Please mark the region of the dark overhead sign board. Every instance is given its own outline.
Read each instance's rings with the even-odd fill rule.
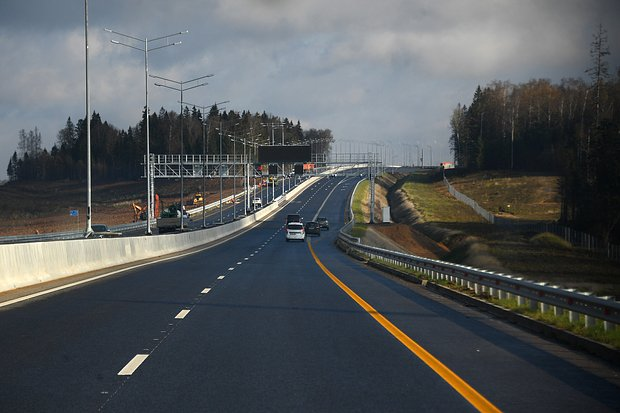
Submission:
[[[258,163],[269,163],[276,162],[274,163],[291,162],[306,162],[311,161],[311,147],[308,145],[278,146],[258,146]]]

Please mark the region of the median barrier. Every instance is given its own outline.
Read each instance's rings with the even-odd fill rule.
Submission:
[[[319,178],[310,178],[280,197],[279,201],[266,206],[253,214],[227,224],[206,229],[162,236],[146,236],[118,238],[87,239],[11,244],[0,244],[0,292],[21,288],[70,276],[158,257],[179,252],[201,246],[225,237],[244,229],[269,216],[282,206],[295,197]]]

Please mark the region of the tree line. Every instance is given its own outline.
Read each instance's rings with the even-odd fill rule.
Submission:
[[[223,131],[222,154],[233,154],[234,143],[229,134],[241,141],[245,138],[249,148],[249,143],[266,145],[271,143],[273,135],[275,144],[279,144],[284,140],[285,145],[312,144],[313,152],[328,153],[334,138],[329,129],[319,130],[315,129],[303,130],[299,121],[295,123],[288,119],[262,113],[220,111],[216,104],[205,113],[194,107],[184,106],[181,114],[161,108],[159,112],[149,115],[149,134],[150,152],[156,154],[181,154],[181,122],[183,126],[183,154],[220,154],[220,127]],[[7,172],[10,181],[31,180],[86,179],[87,123],[83,118],[74,123],[69,116],[64,127],[58,132],[56,142],[49,151],[41,147],[41,135],[37,128],[33,131],[20,130],[18,134],[18,148],[9,161]],[[143,111],[142,118],[138,124],[125,130],[120,130],[102,119],[99,113],[93,112],[90,123],[91,135],[91,169],[93,179],[98,181],[133,180],[143,177],[143,166],[146,149],[146,111]]]
[[[457,166],[472,170],[505,170],[555,173],[561,176],[562,221],[580,229],[586,229],[608,239],[617,228],[620,212],[620,69],[611,77],[605,56],[610,55],[605,30],[600,26],[592,43],[590,51],[592,66],[585,71],[589,76],[590,82],[579,79],[564,79],[557,85],[546,79],[535,79],[523,84],[495,81],[483,88],[478,86],[469,106],[458,104],[451,115],[450,122],[451,133],[450,146]]]

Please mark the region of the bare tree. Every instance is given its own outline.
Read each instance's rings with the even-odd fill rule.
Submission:
[[[608,44],[607,33],[601,24],[599,27],[598,32],[594,34],[594,39],[591,44],[590,56],[591,56],[593,66],[585,71],[589,74],[592,81],[593,100],[596,126],[598,126],[600,122],[601,103],[603,90],[605,81],[609,78],[608,62],[604,60],[604,57],[610,54]]]

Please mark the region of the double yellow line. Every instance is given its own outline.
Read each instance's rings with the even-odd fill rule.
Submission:
[[[500,412],[500,410],[467,383],[432,355],[393,324],[342,282],[332,273],[325,266],[320,260],[314,251],[310,242],[307,242],[309,249],[315,261],[325,274],[383,327],[428,366],[477,409],[481,412]]]

